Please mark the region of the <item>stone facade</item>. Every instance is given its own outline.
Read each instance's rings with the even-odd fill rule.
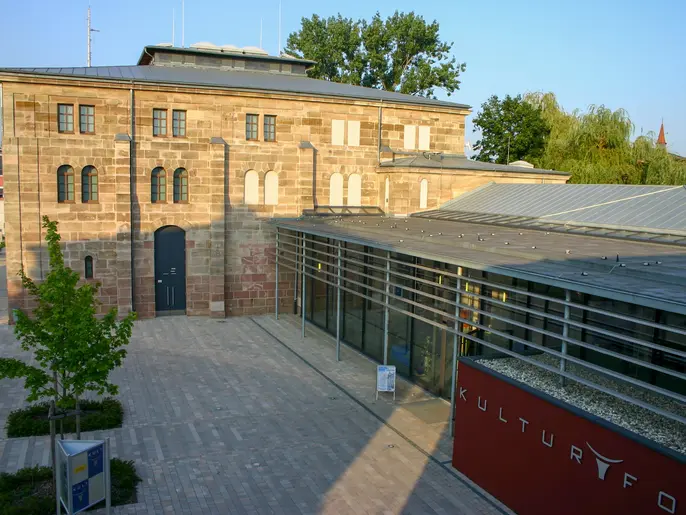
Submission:
[[[332,174],[342,174],[344,203],[351,193],[348,186],[361,179],[360,204],[380,206],[389,212],[403,214],[419,209],[420,179],[429,179],[429,209],[462,192],[489,181],[539,181],[541,176],[447,171],[379,168],[380,146],[403,149],[406,126],[428,126],[430,151],[461,154],[464,144],[464,122],[469,110],[462,107],[408,105],[316,96],[184,87],[172,84],[128,84],[115,81],[14,74],[0,72],[3,100],[5,199],[8,289],[11,307],[30,307],[16,275],[22,266],[39,281],[49,268],[40,221],[43,216],[59,221],[68,266],[83,272],[85,256],[94,257],[94,279],[101,283],[102,309],[136,310],[142,318],[155,316],[155,230],[172,224],[186,231],[186,313],[216,316],[262,313],[273,310],[275,293],[275,239],[270,217],[298,217],[304,209],[330,204]],[[64,164],[74,168],[75,201],[58,203],[57,169]],[[82,203],[81,170],[88,165],[97,168],[100,198],[94,203]],[[166,171],[167,201],[151,202],[151,171],[159,166]],[[181,167],[188,172],[188,202],[174,203],[172,196],[173,173]],[[58,104],[74,104],[74,134],[58,132]],[[78,128],[78,105],[95,107],[95,133],[81,134]],[[246,205],[245,174],[253,170],[259,175],[257,204]],[[265,176],[270,172],[278,174],[278,201],[273,205],[265,205]],[[284,310],[293,305],[293,277],[284,272],[279,279]],[[153,109],[167,110],[167,136],[153,136]],[[172,137],[172,110],[186,111],[185,137]],[[276,115],[276,141],[264,141],[263,116]],[[246,141],[246,116],[259,115],[257,141]],[[343,145],[332,140],[332,125],[344,126]],[[390,185],[390,199],[385,201],[387,177]]]

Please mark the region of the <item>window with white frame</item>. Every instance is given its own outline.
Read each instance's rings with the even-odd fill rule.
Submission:
[[[428,202],[428,179],[422,179],[420,183],[420,209],[424,209],[427,208]]]
[[[361,206],[361,174],[351,174],[348,179],[348,185],[347,206]]]
[[[278,205],[279,189],[279,180],[277,172],[273,171],[270,171],[266,173],[264,180],[264,205]]]
[[[332,145],[344,145],[345,129],[345,120],[332,120],[332,135],[331,139]]]
[[[404,125],[404,148],[408,150],[416,150],[416,137],[417,127],[414,125]]]
[[[255,205],[259,204],[259,176],[256,170],[250,170],[245,174],[244,181],[244,203],[247,205]]]
[[[329,206],[343,206],[343,175],[337,172],[332,174],[330,180],[330,189]]]

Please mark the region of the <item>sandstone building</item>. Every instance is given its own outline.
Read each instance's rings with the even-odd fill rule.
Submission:
[[[274,308],[274,229],[267,221],[274,217],[293,218],[321,206],[372,206],[387,213],[402,214],[431,208],[487,182],[565,182],[569,175],[552,171],[477,163],[463,157],[465,121],[470,106],[306,78],[306,69],[314,63],[285,56],[275,57],[258,50],[199,45],[189,48],[147,46],[135,66],[0,69],[0,86],[7,245],[7,272],[10,309],[28,305],[16,273],[23,267],[38,281],[45,275],[49,260],[42,241],[41,216],[59,220],[67,264],[90,280],[100,281],[103,309],[136,310],[142,318],[168,313],[219,316],[265,312]],[[284,306],[293,297],[287,275],[281,278]]]

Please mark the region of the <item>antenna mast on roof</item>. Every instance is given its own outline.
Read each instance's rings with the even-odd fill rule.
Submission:
[[[182,0],[182,37],[181,46],[185,48],[185,2],[186,1]]]
[[[279,0],[279,11],[278,16],[279,14],[278,25],[278,53],[277,55],[281,56],[281,31],[282,5],[281,0]]]
[[[89,4],[87,15],[87,66],[91,68],[91,33],[100,31],[92,28],[91,27],[91,8]]]
[[[175,9],[172,9],[172,47],[175,46]]]

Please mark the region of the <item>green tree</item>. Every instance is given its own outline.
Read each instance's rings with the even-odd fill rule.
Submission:
[[[622,109],[612,110],[604,106],[590,106],[586,112],[577,111],[567,112],[563,110],[552,93],[530,93],[525,96],[525,101],[541,111],[542,116],[550,130],[543,153],[531,160],[538,167],[570,172],[572,176],[570,182],[579,183],[654,184],[684,184],[686,180],[686,163],[678,161],[663,148],[656,145],[653,132],[632,140],[634,127],[627,112]]]
[[[17,309],[14,313],[16,320],[15,331],[23,350],[32,353],[32,358],[26,362],[11,358],[0,358],[0,378],[24,378],[25,386],[29,393],[27,401],[35,401],[42,398],[53,398],[53,406],[67,407],[76,406],[77,435],[80,439],[78,401],[87,392],[114,395],[118,392],[117,386],[109,381],[109,373],[121,364],[126,354],[125,348],[131,337],[135,313],[131,312],[119,322],[117,318],[117,310],[113,309],[101,317],[97,316],[98,301],[96,300],[99,284],[85,283],[78,286],[80,275],[65,266],[56,223],[43,216],[43,227],[46,231],[46,238],[50,269],[44,281],[38,285],[21,270],[20,274],[24,288],[35,298],[36,306],[32,314]],[[54,451],[54,440],[50,449]]]
[[[396,13],[384,20],[378,12],[370,21],[344,18],[340,15],[326,19],[313,15],[310,19],[302,18],[300,30],[288,36],[286,52],[298,57],[318,61],[308,73],[309,77],[434,98],[436,88],[444,89],[449,95],[459,88],[459,74],[467,69],[464,63],[459,63],[450,54],[453,44],[442,41],[439,35],[439,24],[435,21],[428,23],[420,16],[411,13]]]
[[[481,109],[473,121],[475,128],[481,130],[481,138],[474,144],[474,150],[478,151],[476,160],[503,164],[522,159],[529,161],[536,159],[543,154],[546,138],[549,133],[549,128],[542,115],[541,109],[526,101],[519,95],[512,97],[508,95],[501,100],[494,94],[486,102],[482,104]]]

